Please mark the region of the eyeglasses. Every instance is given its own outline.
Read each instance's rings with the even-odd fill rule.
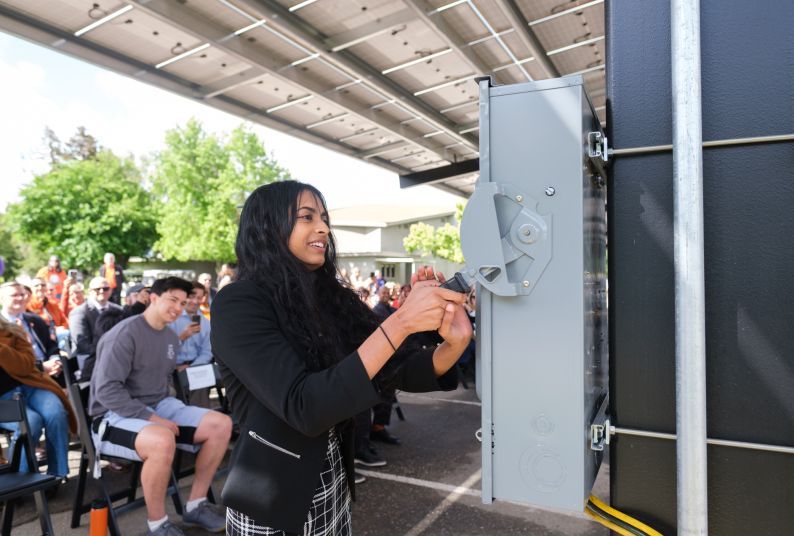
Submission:
[[[108,286],[104,286],[106,287],[101,287],[93,288],[90,290],[97,292],[106,292],[110,290],[110,287]]]

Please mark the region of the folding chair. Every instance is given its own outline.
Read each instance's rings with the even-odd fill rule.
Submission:
[[[76,373],[78,370],[78,361],[76,356],[69,357],[69,356],[62,352],[61,358],[62,372],[62,376],[67,389],[73,384],[78,382],[76,377]]]
[[[194,366],[180,371],[175,370],[173,374],[173,382],[177,397],[185,404],[189,404],[190,393],[199,389],[212,388],[216,390],[221,407],[217,410],[228,414],[228,402],[223,392],[223,386],[219,369],[217,363]],[[182,464],[184,452],[178,449],[175,455],[173,468],[178,480],[195,473],[195,465],[183,468]],[[216,503],[211,485],[206,496],[209,502]],[[226,474],[227,469],[221,469],[216,472],[215,479]]]
[[[189,405],[190,392],[207,387],[215,389],[221,406],[217,410],[227,414],[229,413],[228,401],[225,395],[221,375],[217,363],[194,366],[180,371],[174,370],[174,386],[177,398]]]
[[[71,527],[76,529],[80,524],[81,516],[91,511],[91,500],[85,501],[85,489],[88,478],[93,475],[94,463],[98,454],[102,460],[131,462],[131,460],[108,456],[96,453],[91,432],[92,419],[88,414],[86,409],[90,384],[86,383],[82,384],[72,383],[68,390],[68,395],[78,419],[78,426],[82,447],[77,489],[74,500],[72,512]],[[112,536],[121,536],[117,522],[117,515],[145,505],[144,497],[136,497],[143,462],[132,461],[132,466],[129,485],[127,489],[110,493],[103,473],[98,479],[94,479],[101,491],[102,495],[109,507],[108,524]],[[172,471],[170,484],[166,494],[171,496],[177,513],[181,515],[183,511],[183,505],[179,492],[176,478]],[[125,499],[124,503],[116,506],[112,503]]]
[[[27,419],[25,404],[20,395],[16,394],[13,399],[0,401],[0,422],[18,422],[20,427],[19,434],[13,449],[11,464],[0,468],[0,502],[5,503],[2,519],[2,536],[9,536],[11,533],[15,503],[21,497],[33,494],[43,534],[53,536],[54,532],[51,523],[45,491],[58,484],[58,479],[54,476],[40,474],[37,469],[32,469],[28,472],[20,472],[21,458],[23,451],[29,468],[37,468],[34,453],[34,444],[31,436]]]

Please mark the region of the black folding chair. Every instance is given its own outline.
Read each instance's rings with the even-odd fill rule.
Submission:
[[[79,382],[75,375],[78,370],[78,361],[76,356],[69,356],[62,352],[61,356],[62,374],[63,380],[67,389],[73,384]]]
[[[78,419],[79,434],[82,444],[82,449],[78,479],[77,491],[75,495],[72,512],[71,527],[76,529],[80,524],[81,516],[91,511],[91,500],[86,501],[85,496],[86,483],[93,474],[94,463],[98,454],[102,460],[119,462],[132,463],[129,485],[126,489],[111,493],[108,489],[107,482],[103,472],[98,479],[94,479],[101,491],[102,495],[109,507],[108,524],[112,536],[121,536],[116,517],[125,512],[145,505],[143,496],[137,498],[137,490],[140,480],[142,462],[128,460],[96,453],[91,432],[92,419],[88,414],[86,408],[88,400],[89,384],[72,383],[68,390],[68,395]],[[170,484],[166,494],[171,496],[177,513],[181,515],[183,511],[183,505],[179,492],[176,478],[172,471]],[[124,499],[127,500],[118,506],[113,503]]]
[[[223,413],[229,414],[228,400],[225,395],[221,376],[218,365],[214,362],[208,364],[195,366],[182,370],[175,370],[173,380],[177,398],[186,404],[189,404],[190,394],[193,391],[208,387],[215,390],[219,400],[220,406],[217,410]],[[214,383],[208,385],[206,384],[214,378]]]
[[[35,445],[31,436],[27,419],[25,404],[20,395],[16,394],[12,400],[0,401],[0,422],[18,422],[20,427],[19,434],[15,443],[10,464],[0,467],[0,502],[4,503],[2,522],[2,536],[9,536],[11,532],[15,504],[19,498],[33,494],[43,534],[53,536],[54,532],[51,523],[45,491],[58,484],[58,480],[55,476],[39,474],[34,454]],[[26,455],[29,472],[20,471],[21,455]]]
[[[177,397],[185,404],[189,404],[190,392],[209,387],[216,390],[221,407],[216,410],[228,414],[228,402],[223,392],[223,384],[217,363],[210,363],[187,368],[179,371],[174,370],[173,377],[173,382]],[[191,475],[195,473],[195,466],[183,467],[183,455],[186,453],[178,449],[174,458],[173,468],[178,480]],[[216,503],[211,485],[206,496],[209,502]],[[221,469],[216,472],[215,479],[226,474],[227,469]],[[206,384],[215,381],[210,385]]]

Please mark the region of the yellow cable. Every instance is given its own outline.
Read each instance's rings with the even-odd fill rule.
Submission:
[[[604,503],[595,496],[591,494],[589,499],[595,506],[630,525],[644,532],[649,536],[663,536],[662,534],[640,521],[617,510]]]
[[[623,536],[635,536],[635,535],[621,527],[615,524],[610,521],[599,516],[588,509],[585,509],[585,513],[590,516],[593,520],[615,532]]]

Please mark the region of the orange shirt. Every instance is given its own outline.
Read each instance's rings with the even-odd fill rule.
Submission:
[[[117,285],[115,274],[115,264],[105,264],[105,278],[109,285],[110,289],[115,289]]]
[[[63,283],[67,276],[66,271],[62,269],[58,271],[51,270],[49,266],[45,266],[37,272],[36,277],[46,282],[54,284],[56,299],[60,299],[63,292]]]
[[[52,321],[55,326],[69,328],[68,320],[67,318],[58,305],[45,299],[43,303],[36,300],[33,296],[27,307],[27,311],[39,315],[49,326]]]

